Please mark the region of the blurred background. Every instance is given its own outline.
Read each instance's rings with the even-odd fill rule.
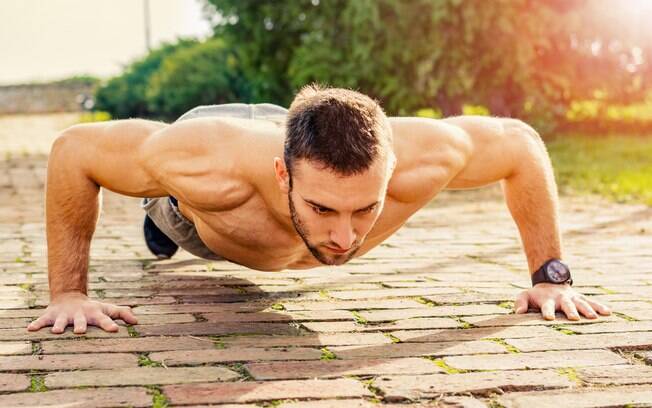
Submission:
[[[298,88],[311,82],[356,89],[379,100],[389,115],[437,117],[465,114],[515,117],[530,123],[546,138],[562,193],[596,193],[618,201],[652,203],[652,0],[258,0],[21,0],[0,0],[0,115],[47,115],[56,112],[77,112],[77,122],[142,117],[170,122],[196,105],[235,102],[269,102],[288,106]]]

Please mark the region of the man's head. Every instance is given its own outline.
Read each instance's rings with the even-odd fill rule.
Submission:
[[[383,206],[388,183],[395,164],[395,158],[392,148],[392,135],[388,120],[377,102],[362,94],[347,89],[325,88],[312,85],[302,89],[295,98],[290,108],[286,124],[287,128],[283,160],[275,158],[275,168],[280,187],[288,196],[291,216],[294,227],[316,259],[325,264],[336,265],[344,263],[353,257],[378,218]]]

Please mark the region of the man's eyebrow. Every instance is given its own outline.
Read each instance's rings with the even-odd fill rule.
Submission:
[[[302,197],[304,201],[312,205],[328,211],[338,212],[337,211],[337,210],[330,208],[312,200],[308,199]],[[379,203],[379,201],[375,201],[374,203],[358,209],[353,212],[355,212],[369,209],[375,206]]]

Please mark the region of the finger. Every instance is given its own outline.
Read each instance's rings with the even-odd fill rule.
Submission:
[[[574,303],[573,302],[570,298],[566,297],[562,297],[560,301],[560,305],[562,310],[566,315],[566,317],[570,320],[579,320],[580,318]]]
[[[28,327],[26,328],[30,331],[40,330],[43,327],[47,326],[51,326],[53,323],[52,318],[48,315],[44,315],[29,323]]]
[[[119,307],[119,318],[123,320],[125,322],[129,324],[137,324],[138,322],[130,307],[126,306],[122,307]]]
[[[519,314],[521,313],[525,313],[528,311],[529,301],[528,291],[524,291],[520,293],[515,301],[514,309],[515,313]]]
[[[93,320],[92,324],[100,327],[104,330],[110,332],[114,332],[118,331],[118,326],[112,319],[107,316],[103,314],[98,314]]]
[[[86,318],[83,313],[78,313],[74,318],[74,333],[77,334],[82,334],[86,332],[87,328],[87,322]]]
[[[541,306],[541,312],[545,320],[555,320],[555,300],[553,299],[547,299]]]
[[[583,301],[584,299],[595,311],[601,315],[606,316],[611,315],[611,311],[610,308],[604,305],[589,298],[583,297]]]
[[[579,297],[574,297],[573,299],[574,303],[577,308],[578,311],[584,316],[590,319],[594,319],[597,318],[597,315],[593,308],[584,300]]]
[[[60,314],[56,319],[53,326],[51,330],[52,333],[59,334],[64,332],[68,324],[68,319],[67,315],[63,314]]]

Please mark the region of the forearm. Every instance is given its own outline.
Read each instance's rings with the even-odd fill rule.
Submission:
[[[59,138],[53,147],[49,158],[46,191],[46,229],[48,253],[48,276],[51,300],[63,292],[75,291],[87,294],[88,270],[90,244],[99,211],[98,186],[84,174],[84,170],[80,165],[79,155],[85,152],[74,151],[71,142]]]
[[[548,154],[542,141],[536,134],[525,135],[525,142],[519,161],[513,173],[502,182],[506,202],[520,233],[528,263],[530,274],[534,272],[546,261],[551,258],[562,258],[562,246],[558,218],[558,195],[553,171]]]

